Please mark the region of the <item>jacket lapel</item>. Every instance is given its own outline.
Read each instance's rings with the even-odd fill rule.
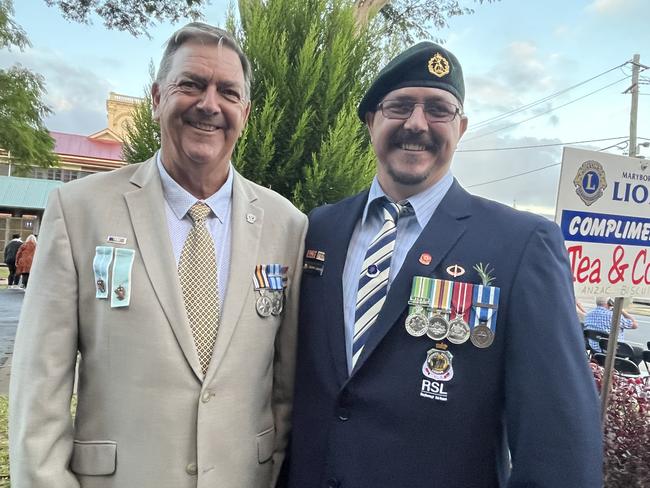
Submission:
[[[454,179],[454,182],[407,255],[399,272],[392,283],[385,302],[369,337],[351,375],[355,374],[363,365],[368,357],[406,309],[410,295],[411,285],[413,276],[431,276],[444,258],[464,233],[466,229],[465,219],[470,215],[470,196]],[[433,256],[430,264],[425,266],[419,262],[419,257],[425,252]]]
[[[231,245],[230,268],[226,295],[223,304],[223,310],[211,361],[206,376],[206,382],[215,374],[230,342],[237,323],[245,305],[250,306],[247,296],[252,291],[252,275],[258,259],[258,252],[264,220],[264,209],[254,203],[257,199],[252,185],[235,171],[233,183],[231,218]]]
[[[137,187],[124,195],[144,265],[158,300],[174,332],[176,339],[188,362],[198,379],[202,379],[202,373],[185,311],[177,270],[176,262],[168,235],[168,228],[162,186],[154,157],[141,165],[131,178],[131,183]]]
[[[336,229],[326,229],[327,235],[332,241],[328,240],[325,271],[323,277],[325,282],[322,288],[325,292],[322,298],[325,305],[323,309],[324,314],[331,317],[331,322],[334,326],[327,327],[330,349],[340,386],[344,383],[349,376],[347,362],[342,279],[349,243],[356,224],[360,219],[368,195],[366,191],[336,206],[337,213],[330,220]]]

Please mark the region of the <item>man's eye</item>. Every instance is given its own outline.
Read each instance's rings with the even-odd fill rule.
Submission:
[[[411,112],[413,108],[414,107],[410,104],[390,104],[385,107],[391,112],[397,114],[407,114]]]
[[[431,105],[427,105],[425,108],[425,111],[433,115],[446,115],[454,113],[454,111],[449,107],[445,105],[435,104]]]
[[[180,89],[187,91],[192,91],[199,90],[200,88],[199,84],[196,82],[188,80],[187,80],[179,82],[178,85]]]
[[[242,98],[240,94],[235,90],[227,89],[223,89],[225,90],[221,90],[221,93],[224,98],[229,101],[234,102],[240,102]]]

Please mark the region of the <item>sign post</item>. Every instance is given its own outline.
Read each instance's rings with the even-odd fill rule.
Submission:
[[[556,221],[561,228],[569,255],[576,296],[616,297],[612,318],[602,390],[602,414],[604,419],[610,388],[618,337],[623,297],[650,297],[650,172],[646,160],[572,148],[564,148],[556,211]]]

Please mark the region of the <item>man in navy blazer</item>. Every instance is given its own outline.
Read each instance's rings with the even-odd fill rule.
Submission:
[[[312,211],[306,243],[301,296],[297,372],[288,483],[291,488],[491,488],[495,487],[592,488],[602,487],[602,438],[596,389],[584,355],[581,329],[577,321],[570,268],[560,232],[555,223],[467,193],[449,173],[455,147],[468,126],[463,110],[464,86],[461,66],[453,54],[435,43],[422,42],[401,53],[382,70],[359,105],[358,114],[367,125],[377,160],[377,174],[369,191]],[[387,278],[364,296],[361,289],[384,273]],[[366,252],[383,232],[382,251]],[[397,217],[387,215],[391,203]]]

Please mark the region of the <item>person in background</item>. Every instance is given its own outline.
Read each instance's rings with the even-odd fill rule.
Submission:
[[[23,242],[20,238],[20,234],[13,234],[12,239],[6,246],[4,250],[4,261],[7,266],[9,271],[8,280],[8,288],[12,289],[18,286],[20,279],[20,275],[16,273],[16,255]]]
[[[26,290],[36,249],[37,241],[35,235],[29,235],[24,243],[20,247],[16,255],[16,274],[20,275],[22,284],[20,286]]]
[[[584,329],[610,333],[613,313],[614,300],[612,298],[600,297],[596,297],[596,307],[585,315],[584,324]],[[625,330],[638,328],[638,324],[636,320],[630,313],[621,308],[621,314],[618,341],[624,341]],[[632,360],[638,365],[642,359],[642,348],[632,345],[634,353]],[[598,341],[589,338],[589,346],[595,352],[603,352]]]

